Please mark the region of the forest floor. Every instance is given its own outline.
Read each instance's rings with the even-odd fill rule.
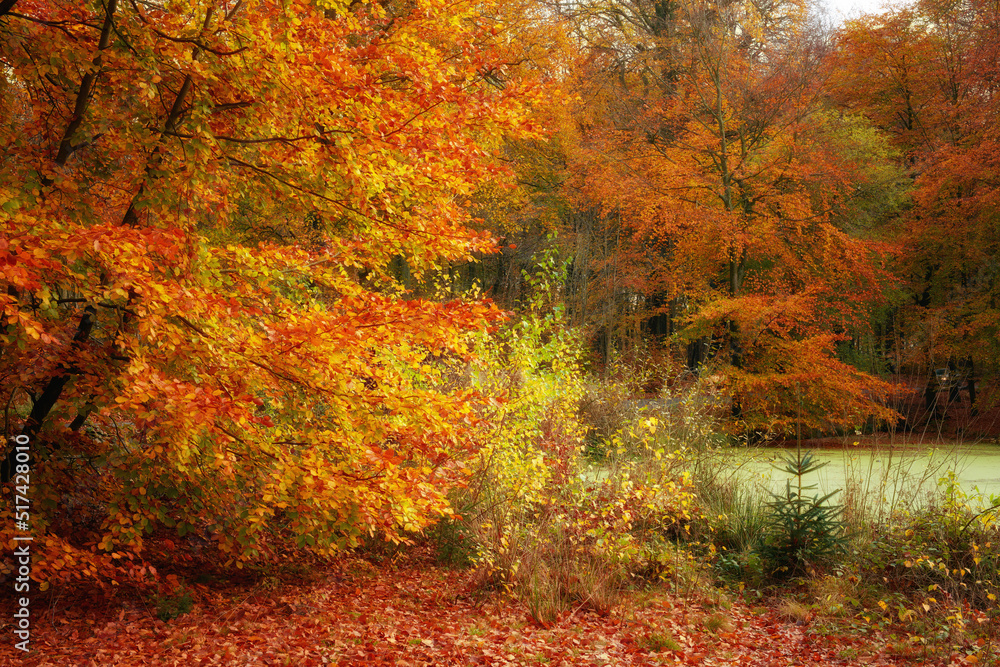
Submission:
[[[232,580],[191,586],[195,602],[188,612],[166,622],[156,616],[164,601],[124,594],[115,599],[52,595],[33,618],[30,654],[14,650],[8,613],[1,625],[0,664],[40,666],[175,665],[359,665],[425,666],[430,665],[740,665],[780,666],[857,665],[974,665],[977,658],[960,653],[928,654],[924,647],[856,619],[822,619],[807,613],[795,618],[776,603],[751,606],[741,601],[729,602],[724,594],[687,593],[656,587],[627,594],[625,603],[604,615],[580,609],[543,626],[532,621],[526,606],[497,592],[476,596],[471,582],[472,572],[439,568],[425,558],[410,557],[376,566],[361,560],[344,561],[340,566],[293,576],[267,577],[241,584]]]

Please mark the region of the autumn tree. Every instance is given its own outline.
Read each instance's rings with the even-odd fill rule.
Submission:
[[[584,105],[575,131],[579,146],[574,167],[581,206],[598,204],[615,240],[605,260],[594,269],[624,285],[629,308],[647,307],[638,318],[665,315],[677,340],[700,341],[727,379],[736,417],[745,429],[789,429],[799,410],[796,391],[801,388],[803,421],[810,425],[857,424],[870,415],[888,416],[879,399],[885,385],[837,359],[835,347],[853,328],[866,326],[868,312],[888,277],[881,269],[882,246],[855,233],[856,192],[875,177],[864,168],[881,143],[868,146],[849,130],[860,121],[827,112],[821,92],[826,41],[809,27],[803,6],[793,3],[670,3],[624,0],[582,4],[578,33],[592,54],[588,69],[578,75]]]
[[[499,18],[517,8],[486,3],[196,0],[174,3],[21,1],[3,5],[0,201],[2,272],[0,357],[5,433],[31,441],[34,527],[50,555],[74,552],[90,575],[99,567],[83,548],[91,540],[109,551],[126,547],[140,553],[144,538],[159,528],[216,535],[220,549],[239,561],[274,550],[271,534],[323,551],[354,544],[369,532],[396,539],[447,511],[446,490],[460,481],[474,416],[469,393],[435,389],[436,359],[465,357],[464,333],[497,317],[488,304],[403,299],[388,267],[402,256],[416,274],[493,249],[489,235],[473,229],[463,204],[479,180],[501,174],[487,151],[503,133],[526,133],[525,109],[539,94],[537,75],[525,64],[525,35],[515,35]],[[85,509],[96,531],[67,540]],[[35,573],[42,580],[72,561],[68,554]],[[3,464],[3,481],[22,473],[11,452]]]
[[[989,3],[925,0],[903,9],[867,16],[847,24],[838,38],[837,72],[830,92],[840,106],[864,114],[893,136],[914,184],[913,205],[897,226],[904,249],[897,270],[908,279],[908,297],[894,321],[897,354],[909,367],[927,370],[946,365],[960,365],[974,377],[978,368],[992,366],[998,351],[996,258],[999,239],[996,233],[998,109],[996,89],[998,58],[997,6]],[[969,397],[975,401],[974,383]]]

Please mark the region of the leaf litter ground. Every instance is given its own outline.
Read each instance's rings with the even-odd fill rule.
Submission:
[[[197,601],[190,612],[167,622],[159,619],[153,602],[139,598],[106,602],[67,599],[53,596],[34,618],[31,653],[16,651],[10,639],[0,648],[0,664],[105,666],[110,665],[188,666],[201,665],[360,665],[411,667],[434,665],[589,665],[614,667],[632,665],[751,665],[766,666],[873,665],[962,665],[965,656],[928,658],[915,651],[904,651],[879,632],[834,633],[812,621],[790,621],[773,609],[753,608],[739,601],[725,608],[707,598],[678,596],[663,588],[637,592],[606,616],[583,610],[565,613],[549,625],[532,622],[526,606],[499,593],[479,597],[472,595],[471,573],[440,568],[418,560],[376,567],[365,561],[349,561],[339,567],[291,583],[268,577],[253,585],[193,586]]]

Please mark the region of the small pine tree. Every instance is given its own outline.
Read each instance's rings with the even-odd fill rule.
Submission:
[[[785,492],[778,494],[771,493],[773,500],[767,504],[770,511],[769,534],[761,550],[765,562],[771,566],[773,575],[782,578],[802,573],[811,565],[828,564],[846,549],[846,539],[841,515],[844,507],[827,503],[837,490],[821,497],[817,495],[807,497],[806,492],[816,490],[816,484],[803,485],[803,476],[822,468],[827,463],[816,461],[812,452],[799,449],[794,456],[783,457],[776,468],[791,475],[795,482],[794,487],[792,479],[787,479]]]

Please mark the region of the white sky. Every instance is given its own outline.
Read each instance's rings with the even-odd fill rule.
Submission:
[[[887,6],[898,6],[908,4],[907,0],[818,0],[827,7],[832,23],[839,25],[844,19],[855,17],[862,13],[878,13]]]

